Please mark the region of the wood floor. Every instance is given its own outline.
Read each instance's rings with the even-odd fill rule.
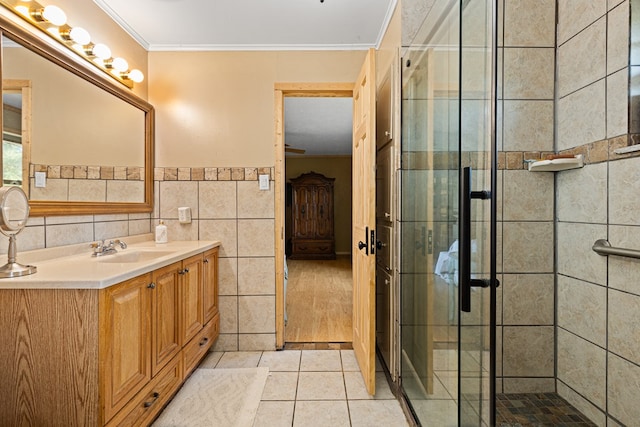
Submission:
[[[352,269],[350,256],[338,256],[337,260],[287,260],[288,270],[288,276],[286,300],[286,307],[288,319],[285,331],[285,339],[286,343],[315,342],[329,342],[336,343],[352,341]]]

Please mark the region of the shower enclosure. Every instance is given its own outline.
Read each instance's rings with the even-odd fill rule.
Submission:
[[[495,73],[495,7],[492,0],[436,0],[412,43],[403,54],[402,96],[401,225],[402,238],[400,273],[401,286],[400,329],[401,343],[399,356],[401,389],[417,420],[425,425],[450,426],[478,426],[495,425],[495,357],[496,255],[495,219],[496,214]]]

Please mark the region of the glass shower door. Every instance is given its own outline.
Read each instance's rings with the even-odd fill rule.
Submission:
[[[401,378],[402,390],[417,419],[425,425],[450,426],[480,426],[492,424],[492,377],[490,351],[492,347],[491,308],[495,303],[492,276],[495,249],[492,190],[495,150],[492,134],[494,114],[492,2],[488,0],[436,0],[413,44],[403,57],[401,199],[402,242],[401,255]]]
[[[460,101],[461,179],[460,207],[459,348],[459,426],[495,425],[495,369],[496,245],[495,229],[496,197],[495,97],[495,46],[494,42],[495,20],[494,2],[489,0],[463,0],[463,8],[460,15],[461,26],[460,63],[461,80]]]

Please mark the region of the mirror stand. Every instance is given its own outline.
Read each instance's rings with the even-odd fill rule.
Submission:
[[[9,237],[8,256],[8,261],[4,266],[0,267],[0,278],[6,278],[17,277],[36,273],[37,269],[35,266],[27,265],[23,265],[16,262],[17,254],[16,235],[24,229],[29,216],[29,204],[25,193],[21,187],[13,186],[4,186],[0,188],[0,232]]]
[[[37,267],[30,265],[23,265],[15,261],[17,257],[16,238],[16,233],[9,235],[8,262],[0,268],[0,278],[5,278],[16,277],[33,274],[37,272]]]

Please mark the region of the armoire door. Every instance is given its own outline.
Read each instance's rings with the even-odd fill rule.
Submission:
[[[315,233],[313,218],[314,193],[312,187],[303,186],[299,186],[295,188],[293,196],[293,238],[313,238]]]
[[[315,237],[321,239],[333,239],[333,193],[330,187],[326,186],[317,186],[315,194],[316,200],[315,218],[316,230]]]

